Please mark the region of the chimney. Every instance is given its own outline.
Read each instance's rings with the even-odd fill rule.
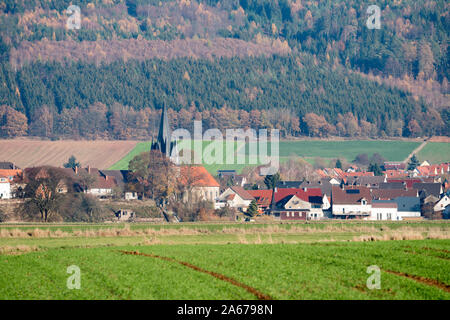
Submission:
[[[78,174],[78,166],[75,166],[75,174]]]
[[[105,175],[105,180],[108,181],[108,177],[109,176]]]
[[[87,167],[87,168],[89,175],[91,173],[91,169],[89,164]]]

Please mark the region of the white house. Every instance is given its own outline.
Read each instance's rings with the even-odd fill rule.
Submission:
[[[245,212],[249,206],[252,200],[255,200],[255,198],[243,188],[238,186],[232,186],[227,189],[220,195],[217,203],[216,204],[216,209],[221,207],[228,206],[232,208],[240,209],[240,210]]]
[[[391,200],[373,200],[372,205],[372,209],[371,214],[369,220],[399,220],[398,213],[398,206],[396,202]]]
[[[450,197],[446,195],[445,195],[435,204],[434,208],[434,212],[435,210],[436,212],[445,210],[446,208],[450,203]]]
[[[337,186],[333,186],[332,191],[332,213],[335,217],[348,218],[368,218],[371,216],[372,206],[372,199],[370,190],[366,187],[360,186],[347,186],[343,188]]]
[[[11,197],[11,186],[8,177],[1,176],[0,179],[0,199],[10,199]]]
[[[421,215],[420,197],[395,197],[397,198],[393,199],[397,204],[398,214],[397,212],[398,220],[402,220],[410,218],[419,218]]]

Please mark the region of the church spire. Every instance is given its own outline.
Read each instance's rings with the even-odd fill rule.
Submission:
[[[160,143],[161,147],[161,152],[165,153],[168,156],[170,156],[170,148],[171,132],[168,119],[166,106],[164,104],[162,109],[160,125],[158,137],[158,142]]]
[[[174,147],[175,143],[171,141],[171,131],[168,118],[168,114],[166,106],[164,104],[162,109],[161,118],[158,136],[156,143],[152,143],[152,150],[158,150],[162,153],[166,155],[167,157],[171,157],[172,150]]]

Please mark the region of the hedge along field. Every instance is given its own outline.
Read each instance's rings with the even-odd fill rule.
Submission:
[[[4,276],[0,277],[0,299],[256,299],[261,296],[275,299],[450,299],[450,255],[448,251],[450,240],[422,240],[416,241],[342,242],[303,244],[262,244],[196,245],[166,245],[52,249],[19,255],[0,255],[0,269]],[[66,282],[69,275],[66,271],[70,265],[77,265],[81,271],[81,288],[77,290],[67,290]],[[367,267],[377,265],[381,270],[381,289],[370,290],[365,286],[368,278]],[[139,254],[125,254],[134,252]]]
[[[437,164],[445,162],[450,162],[450,143],[442,142],[428,142],[423,149],[419,152],[417,156],[420,161],[424,161],[426,160],[433,164]]]

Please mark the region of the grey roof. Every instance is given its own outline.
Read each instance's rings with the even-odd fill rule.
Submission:
[[[128,179],[130,171],[128,170],[100,170],[101,173],[106,176],[110,176],[114,177],[119,187],[123,187],[127,182],[128,184]]]
[[[395,203],[396,201],[398,206],[398,211],[401,212],[415,211],[415,212],[419,211],[420,213],[420,198],[416,197],[398,197],[394,199]]]
[[[279,188],[300,188],[300,187],[303,182],[304,181],[281,181],[277,183],[276,187]]]
[[[379,185],[379,189],[404,189],[406,186],[406,184],[401,182],[389,182],[385,183],[380,183]]]
[[[443,186],[439,183],[414,183],[413,186],[413,188],[417,189],[419,192],[419,194],[422,194],[424,190],[427,197],[428,195],[432,195],[439,198],[441,193],[442,187]]]
[[[302,188],[320,188],[323,194],[327,195],[329,199],[330,198],[332,191],[332,187],[333,185],[328,181],[331,179],[325,178],[322,179],[318,181],[303,181],[299,187]]]
[[[366,186],[368,185],[373,186],[377,186],[385,181],[385,177],[383,176],[357,176],[353,177],[351,176],[347,178],[347,180],[349,185],[357,185]]]
[[[6,170],[13,169],[18,169],[17,166],[16,168],[12,162],[0,162],[0,169],[8,169]]]

